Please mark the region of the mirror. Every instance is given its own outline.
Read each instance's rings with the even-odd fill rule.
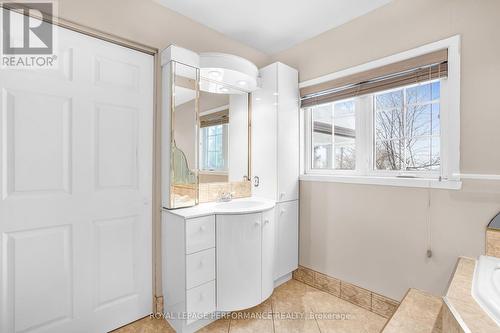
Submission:
[[[230,86],[205,78],[201,78],[200,83],[199,106],[199,120],[200,118],[198,157],[199,183],[222,183],[242,181],[248,180],[249,174],[249,110],[248,93]]]
[[[198,192],[197,155],[196,145],[198,130],[198,122],[197,114],[198,110],[199,78],[199,69],[176,62],[172,62],[170,69],[171,73],[170,77],[171,88],[170,95],[171,111],[170,115],[171,119],[170,158],[170,208],[176,208],[192,206],[198,203]]]

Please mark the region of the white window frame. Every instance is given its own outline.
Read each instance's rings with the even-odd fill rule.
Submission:
[[[374,168],[375,162],[375,147],[376,141],[374,132],[375,126],[375,121],[374,116],[376,112],[373,105],[370,105],[370,113],[368,118],[370,129],[370,139],[369,166],[368,174],[373,176],[394,177],[409,177],[416,178],[439,179],[440,175],[443,179],[442,175],[441,167],[440,165],[440,170],[418,171],[396,170],[378,170]],[[433,80],[425,81],[421,83],[413,84],[380,92],[385,93],[405,89],[438,81],[443,85],[446,80],[434,79]],[[378,93],[366,96],[373,101],[375,97]],[[444,157],[442,151],[440,151],[441,164]],[[407,108],[406,102],[405,100],[403,108]],[[441,94],[443,91],[442,86],[440,89]],[[440,121],[440,129],[442,128],[442,124]],[[440,106],[442,100],[440,96]],[[432,105],[433,101],[428,102]],[[442,112],[440,108],[440,117]],[[441,140],[441,132],[439,136]]]
[[[312,112],[307,108],[301,111],[302,121],[304,128],[302,140],[303,144],[301,153],[303,173],[299,179],[307,181],[325,181],[382,185],[455,189],[461,189],[460,172],[460,36],[458,35],[365,64],[300,83],[301,88],[332,80],[440,50],[448,48],[448,77],[441,80],[440,103],[440,150],[441,162],[440,171],[420,172],[374,170],[374,150],[371,145],[375,143],[373,136],[373,95],[362,96],[356,99],[356,110],[370,110],[368,117],[360,112],[356,112],[356,170],[313,169],[311,166],[312,160]]]

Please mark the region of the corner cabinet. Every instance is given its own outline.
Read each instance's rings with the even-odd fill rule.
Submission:
[[[262,88],[252,93],[252,168],[253,182],[252,195],[276,201],[274,278],[277,284],[291,277],[291,272],[298,267],[299,196],[299,153],[300,149],[299,130],[299,100],[298,71],[282,63],[277,62],[260,69],[260,75]]]

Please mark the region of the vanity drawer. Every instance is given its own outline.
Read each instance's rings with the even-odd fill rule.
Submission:
[[[187,322],[189,324],[197,320],[202,318],[202,316],[210,313],[215,312],[216,308],[215,293],[215,280],[194,288],[187,291],[186,305],[186,309],[187,313],[190,317]]]
[[[189,254],[203,250],[215,247],[215,215],[210,215],[212,216],[208,216],[190,219],[186,220],[186,254]]]
[[[192,254],[186,256],[186,288],[190,289],[206,282],[211,281],[215,279],[215,248],[210,249],[199,252]]]

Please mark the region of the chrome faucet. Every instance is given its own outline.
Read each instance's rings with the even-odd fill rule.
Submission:
[[[218,193],[217,200],[219,202],[228,202],[232,200],[233,198],[233,194],[230,192],[229,192],[222,191]]]

